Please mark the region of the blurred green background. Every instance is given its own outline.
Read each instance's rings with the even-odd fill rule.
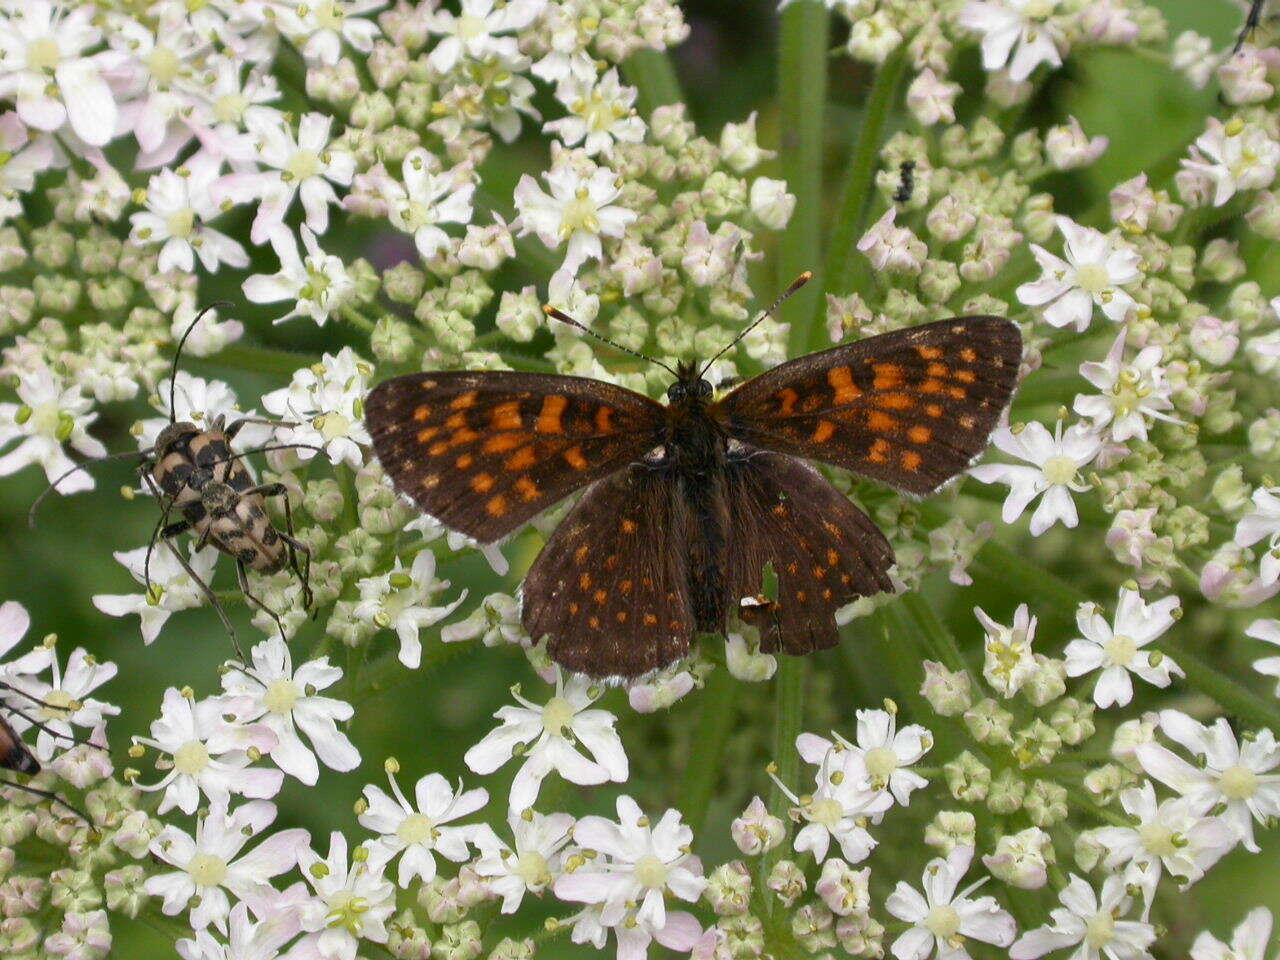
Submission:
[[[229,653],[225,634],[207,609],[174,615],[153,647],[142,646],[136,618],[115,620],[96,611],[92,594],[137,592],[138,588],[110,554],[143,545],[156,517],[152,502],[123,500],[115,491],[131,479],[127,466],[99,469],[96,491],[46,503],[36,530],[27,529],[24,514],[44,483],[34,470],[0,480],[0,599],[19,599],[33,615],[32,639],[57,631],[65,656],[76,644],[120,665],[120,676],[100,693],[124,709],[111,734],[120,767],[130,735],[142,732],[156,715],[164,688],[189,684],[202,696],[217,689],[217,666]],[[286,781],[278,824],[307,826],[325,848],[331,828],[362,836],[351,809],[364,783],[384,784],[382,760],[397,756],[405,785],[432,770],[473,784],[462,754],[493,726],[492,712],[507,701],[510,684],[537,685],[521,654],[466,644],[435,654],[437,631],[425,632],[428,667],[415,676],[399,670],[384,692],[357,705],[349,733],[364,755],[364,766],[347,776],[326,771],[316,789]],[[1079,118],[1088,134],[1110,136],[1111,147],[1097,165],[1051,184],[1064,213],[1088,209],[1116,182],[1146,169],[1154,178],[1168,175],[1215,105],[1215,90],[1196,91],[1159,61],[1111,51],[1090,51],[1054,75],[1031,105],[1028,121],[1043,126],[1070,113]],[[712,700],[693,694],[666,714],[636,717],[616,690],[605,702],[622,716],[620,727],[634,770],[627,790],[653,811],[681,801],[688,771],[696,769],[711,797],[706,824],[695,824],[700,850],[713,864],[733,855],[726,824],[753,793],[765,791],[771,717],[770,685],[736,686]],[[772,0],[698,0],[684,4],[693,35],[674,57],[691,113],[703,133],[714,136],[725,122],[759,109],[762,144],[774,146],[777,19]],[[853,710],[892,697],[909,706],[911,677],[919,675],[914,651],[896,651],[875,640],[849,638],[841,647],[813,658],[805,728],[851,727]],[[1210,925],[1222,936],[1258,901],[1280,910],[1279,842],[1271,836],[1261,857],[1239,852],[1181,899],[1184,932]],[[321,330],[301,320],[273,328],[268,311],[245,309],[249,340],[283,350],[276,376],[227,369],[218,359],[187,361],[190,372],[232,381],[246,406],[287,381],[289,371],[319,353],[360,339],[333,323]],[[1017,529],[999,529],[997,539],[1041,562],[1105,603],[1115,594],[1116,566],[1105,562],[1100,530],[1087,524],[1069,539],[1060,529],[1034,543],[1018,541]],[[852,147],[870,77],[866,67],[831,57],[827,128],[828,186],[834,190]],[[928,585],[935,604],[968,648],[980,635],[969,611],[976,604],[1006,623],[1019,598],[978,568],[974,587],[958,592],[939,575]],[[1162,5],[1172,33],[1194,28],[1225,44],[1238,28],[1241,13],[1227,0],[1172,0]],[[1221,667],[1240,677],[1256,653],[1224,639],[1239,626],[1217,611],[1184,620],[1182,636],[1210,651]],[[464,611],[493,589],[512,589],[538,547],[530,533],[506,549],[515,569],[502,587],[476,557],[448,565],[440,573],[472,592]],[[508,149],[498,148],[485,170],[489,193],[501,196],[522,172],[546,165],[546,140],[530,136]],[[175,955],[162,929],[118,921],[116,957],[144,960]],[[114,451],[136,447],[126,431],[135,418],[152,414],[140,403],[111,405],[92,431]],[[573,795],[552,776],[539,807],[611,813],[616,787]],[[406,255],[400,239],[352,233],[348,251],[387,266]],[[1039,642],[1056,649],[1072,636],[1073,610],[1040,608]],[[700,768],[699,742],[709,723],[734,729],[726,754],[711,773]],[[1261,251],[1246,251],[1262,275],[1255,275],[1269,296],[1280,292],[1273,261]],[[969,513],[995,517],[992,502],[971,482],[958,504]],[[976,56],[969,50],[958,69],[969,98],[982,89]],[[508,269],[512,287],[548,279],[517,265]],[[506,769],[486,784],[499,809],[511,771]],[[297,660],[322,628],[312,623],[294,645]],[[210,284],[201,297],[241,299],[235,289]],[[245,637],[255,636],[242,606],[231,610]],[[559,937],[542,955],[578,955]],[[756,287],[762,298],[773,292],[772,272],[763,272]],[[538,917],[522,913],[518,932],[537,930]],[[231,590],[235,572],[223,562],[219,585]],[[926,820],[921,804],[900,817]],[[914,878],[919,864],[903,862],[903,876]],[[384,634],[374,655],[392,647]]]

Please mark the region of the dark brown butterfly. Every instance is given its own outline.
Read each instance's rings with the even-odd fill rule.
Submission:
[[[496,541],[571,493],[593,484],[548,540],[523,583],[522,620],[533,638],[548,637],[550,657],[566,668],[595,677],[636,677],[686,656],[696,633],[723,633],[731,616],[752,616],[760,623],[763,649],[801,655],[838,642],[834,612],[854,599],[891,589],[892,549],[875,524],[801,457],[839,466],[911,494],[925,495],[960,473],[981,451],[1014,389],[1022,339],[1015,324],[997,317],[971,316],[918,326],[840,346],[787,362],[736,387],[718,400],[696,366],[680,365],[663,404],[608,382],[569,376],[512,372],[427,372],[393,378],[375,387],[366,400],[366,420],[376,454],[397,488],[444,525],[485,543]],[[757,601],[767,563],[777,576],[777,600]]]

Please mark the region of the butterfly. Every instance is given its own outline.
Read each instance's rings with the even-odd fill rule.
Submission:
[[[837,644],[835,612],[855,599],[892,589],[893,548],[873,522],[806,460],[835,465],[913,495],[929,494],[964,470],[982,450],[1013,393],[1022,352],[1021,332],[1010,320],[969,315],[879,335],[791,360],[743,382],[717,399],[701,368],[683,362],[675,369],[665,404],[614,384],[589,378],[524,372],[422,372],[382,381],[367,396],[364,415],[375,453],[396,488],[445,526],[487,544],[499,540],[571,493],[589,487],[551,535],[522,583],[522,625],[535,640],[546,637],[551,658],[568,670],[594,677],[635,678],[685,657],[698,633],[723,634],[732,616],[760,625],[762,650],[800,655]],[[582,326],[552,307],[545,310],[556,319]],[[809,279],[803,274],[779,301]],[[777,597],[761,596],[767,581]]]

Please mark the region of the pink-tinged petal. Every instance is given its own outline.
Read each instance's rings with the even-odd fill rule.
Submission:
[[[691,951],[702,934],[702,929],[696,918],[686,911],[668,912],[665,925],[660,929],[654,931],[654,940],[669,949],[681,952]]]
[[[56,68],[56,78],[66,106],[68,119],[73,130],[86,142],[95,146],[104,146],[115,136],[117,106],[109,88],[93,63],[85,60],[66,60]]]
[[[1022,284],[1016,290],[1017,299],[1026,306],[1043,306],[1059,298],[1071,288],[1062,281],[1053,277],[1043,277],[1038,280]]]
[[[896,918],[913,923],[924,918],[930,910],[929,905],[921,893],[903,881],[899,881],[895,888],[886,901],[886,909]]]
[[[269,275],[259,274],[248,277],[242,284],[242,290],[247,299],[256,303],[270,303],[294,299],[300,289],[296,284],[279,275]]]
[[[1080,939],[1069,934],[1056,932],[1046,927],[1042,927],[1024,934],[1009,949],[1010,960],[1034,960],[1046,954],[1078,943]]]
[[[1045,309],[1043,315],[1046,322],[1055,327],[1073,327],[1078,330],[1085,330],[1092,319],[1093,303],[1091,296],[1084,290],[1073,288]]]
[[[832,748],[832,742],[818,735],[809,733],[802,733],[796,737],[796,748],[801,757],[808,763],[816,765],[821,764],[827,753]]]
[[[247,854],[235,862],[235,869],[259,880],[269,879],[293,869],[300,853],[310,845],[311,840],[309,832],[304,829],[289,829],[270,835]]]
[[[610,889],[600,874],[581,870],[573,873],[566,873],[556,878],[553,889],[556,896],[565,901],[588,903],[602,903],[608,897]]]
[[[896,938],[891,947],[891,951],[898,960],[924,960],[932,953],[935,941],[933,934],[923,927],[914,926],[904,932]]]
[[[1139,744],[1135,749],[1135,755],[1144,771],[1150,776],[1180,793],[1185,794],[1191,793],[1204,783],[1205,774],[1161,745],[1153,743]]]

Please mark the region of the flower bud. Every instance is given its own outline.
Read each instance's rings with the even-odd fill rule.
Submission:
[[[983,862],[994,877],[1012,886],[1024,889],[1039,889],[1047,883],[1047,864],[1053,862],[1055,858],[1052,841],[1048,834],[1036,827],[1031,827],[1018,833],[1002,836],[997,842],[994,853],[983,857]]]
[[[781,843],[786,835],[786,827],[781,819],[768,813],[761,797],[755,796],[740,817],[734,819],[731,825],[731,834],[739,849],[748,856],[755,856],[773,849]]]
[[[821,875],[814,888],[815,892],[833,913],[843,917],[856,913],[865,913],[869,906],[869,885],[870,867],[856,871],[842,859],[832,857],[823,862]]]
[[[742,914],[749,909],[753,886],[750,870],[742,861],[733,860],[718,867],[708,876],[703,895],[707,902],[718,916],[726,916]]]
[[[807,889],[807,882],[803,871],[790,859],[782,859],[777,862],[769,873],[766,882],[767,887],[774,892],[785,907],[791,907],[795,902]]]
[[[986,800],[991,783],[991,770],[968,751],[964,751],[954,760],[943,767],[944,776],[952,796],[959,801],[970,803],[982,802]]]
[[[976,821],[974,815],[967,811],[944,811],[938,812],[925,829],[924,838],[926,844],[937,849],[944,856],[949,855],[956,846],[974,846],[976,842]]]
[[[937,714],[944,717],[959,716],[972,704],[969,675],[963,671],[953,673],[936,661],[924,661],[925,677],[920,692]]]

